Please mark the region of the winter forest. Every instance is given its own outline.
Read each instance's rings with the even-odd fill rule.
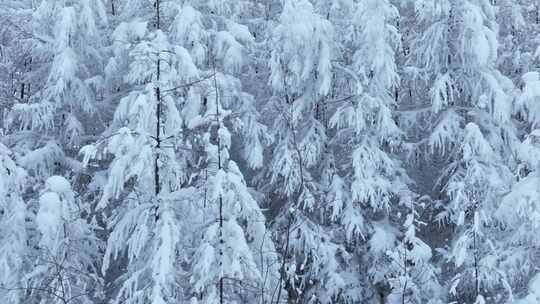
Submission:
[[[540,304],[540,0],[0,0],[0,304]]]

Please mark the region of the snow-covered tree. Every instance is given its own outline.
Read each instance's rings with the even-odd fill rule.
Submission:
[[[386,276],[392,291],[388,296],[388,303],[441,303],[441,290],[437,270],[433,267],[432,260],[433,253],[431,248],[421,239],[417,235],[425,223],[418,220],[418,208],[414,205],[410,207],[403,225],[404,232],[396,248],[387,252],[390,262],[386,271]]]
[[[72,154],[76,151],[82,140],[85,133],[82,119],[96,114],[97,100],[103,84],[101,66],[104,60],[102,56],[102,27],[107,23],[102,0],[60,1],[45,1],[38,2],[33,14],[30,32],[22,41],[30,50],[30,54],[25,60],[26,69],[24,73],[20,96],[14,104],[9,108],[8,125],[15,135],[25,135],[25,144],[19,143],[19,148],[28,158],[25,166],[32,175],[52,174],[54,169],[53,163],[75,170],[76,164],[67,160],[63,153]],[[38,166],[48,167],[46,172],[38,172]]]
[[[71,178],[74,171],[79,172],[80,164],[71,157],[83,138],[82,117],[86,117],[95,109],[97,96],[100,89],[101,30],[107,21],[99,1],[8,1],[2,3],[2,12],[10,18],[2,18],[9,26],[10,31],[3,33],[10,43],[0,53],[14,57],[7,70],[10,80],[2,83],[2,132],[4,145],[10,148],[18,165],[26,169],[30,187],[25,196],[24,208],[33,211],[26,214],[26,230],[20,229],[19,233],[27,249],[23,254],[28,266],[20,272],[16,287],[24,296],[24,302],[37,301],[52,303],[86,303],[99,296],[100,284],[93,268],[98,264],[96,241],[91,228],[85,225],[89,212],[88,205],[79,204],[71,195],[53,200],[47,191],[40,199],[39,191],[51,174],[64,173]],[[55,204],[66,207],[55,225],[64,226],[62,237],[56,237],[57,244],[53,246],[49,230],[41,230],[48,221],[40,220],[42,206]],[[92,289],[96,292],[92,295],[88,294]]]
[[[0,75],[0,105],[2,109],[1,116],[2,126],[4,126],[4,120],[5,116],[12,105],[18,102],[18,99],[24,99],[28,92],[27,79],[25,79],[30,63],[31,58],[27,42],[30,35],[31,18],[30,1],[3,1],[0,5],[2,24],[2,30],[0,30]]]
[[[521,76],[527,72],[531,71],[531,66],[538,62],[538,57],[540,54],[538,51],[538,45],[540,45],[539,35],[540,31],[540,20],[538,16],[539,5],[535,1],[523,0],[505,0],[496,2],[497,10],[497,18],[499,29],[499,39],[500,43],[499,58],[499,68],[504,74],[512,79],[515,83],[519,83]]]
[[[191,284],[194,295],[192,300],[207,303],[242,301],[267,302],[276,288],[277,268],[277,259],[272,241],[265,227],[265,220],[258,203],[254,198],[255,193],[248,188],[239,165],[243,161],[249,169],[257,169],[263,165],[263,146],[268,140],[265,127],[260,123],[253,96],[245,92],[241,80],[254,70],[246,64],[251,62],[248,57],[253,51],[254,38],[247,26],[237,23],[250,17],[244,10],[258,9],[256,4],[250,1],[212,1],[201,4],[194,0],[193,6],[183,6],[173,25],[173,33],[178,41],[189,48],[200,69],[208,71],[211,77],[189,91],[183,112],[189,132],[195,135],[194,149],[203,152],[198,163],[198,183],[203,191],[199,205],[203,214],[202,241],[194,255]],[[239,151],[242,159],[235,159],[232,154]],[[239,135],[237,141],[233,141],[233,134]],[[201,49],[208,49],[207,58]],[[212,26],[203,27],[204,21]]]
[[[35,247],[29,254],[32,258],[31,267],[23,278],[25,294],[29,301],[36,301],[36,303],[93,303],[102,296],[101,283],[98,271],[98,241],[94,233],[93,228],[83,216],[89,212],[89,207],[77,199],[68,181],[60,176],[50,176],[45,183],[45,188],[39,199],[39,207],[35,219],[38,240]]]
[[[268,267],[265,263],[274,263],[275,260],[266,260],[273,255],[265,251],[272,249],[270,240],[266,239],[265,219],[261,212],[257,203],[247,188],[242,174],[235,161],[230,158],[231,134],[225,124],[231,112],[224,109],[219,99],[223,96],[216,90],[210,101],[215,103],[208,106],[205,116],[199,117],[197,124],[204,123],[209,130],[203,137],[206,155],[205,159],[208,178],[205,193],[203,211],[211,223],[204,229],[203,240],[196,252],[194,261],[192,283],[201,303],[226,303],[240,300],[247,301],[255,296],[259,297],[259,290],[264,283],[263,278],[264,274],[259,267]],[[257,301],[265,301],[267,295],[263,294]],[[258,264],[258,259],[265,259]]]
[[[126,91],[115,112],[113,124],[100,142],[82,149],[87,159],[113,156],[99,206],[111,211],[109,224],[112,229],[105,255],[104,272],[114,264],[127,263],[126,272],[119,277],[120,289],[114,298],[131,303],[170,303],[183,300],[217,301],[218,293],[230,300],[241,294],[245,297],[259,296],[263,283],[262,267],[268,268],[266,256],[273,256],[272,245],[265,233],[264,218],[256,202],[251,195],[236,164],[228,155],[232,143],[229,127],[237,131],[246,145],[244,156],[251,167],[262,165],[261,132],[265,130],[257,121],[252,97],[243,92],[239,80],[230,74],[239,73],[242,68],[243,43],[249,43],[251,38],[246,28],[227,20],[228,7],[210,3],[178,4],[172,1],[157,1],[153,7],[145,1],[127,1],[119,4],[119,16],[124,19],[113,33],[113,56],[107,66],[108,78],[115,83],[113,88]],[[125,73],[124,79],[117,79],[118,73]],[[122,252],[128,252],[125,261]]]
[[[101,187],[102,193],[97,207],[107,211],[107,225],[111,232],[108,237],[103,268],[104,272],[110,271],[111,266],[125,264],[125,271],[120,276],[114,302],[131,303],[170,303],[183,297],[182,290],[177,289],[181,270],[180,264],[182,255],[186,253],[180,245],[181,237],[180,216],[191,216],[186,212],[191,206],[186,200],[194,192],[188,187],[183,187],[189,176],[186,162],[189,155],[183,148],[182,130],[183,125],[178,106],[178,99],[167,90],[188,82],[198,77],[198,71],[186,49],[170,43],[161,20],[162,3],[158,1],[154,7],[145,1],[127,1],[119,5],[121,16],[127,19],[119,24],[113,34],[113,48],[114,54],[107,66],[108,78],[117,77],[118,73],[124,73],[125,96],[121,98],[115,112],[112,125],[98,142],[83,148],[85,163],[95,158],[111,159],[105,182]]]
[[[351,258],[342,244],[337,243],[331,228],[324,226],[326,216],[323,211],[324,192],[319,182],[319,174],[328,174],[320,171],[323,167],[322,163],[330,163],[331,154],[326,151],[327,138],[325,122],[328,120],[325,101],[329,95],[332,87],[332,61],[334,50],[334,30],[332,24],[317,13],[310,1],[284,1],[276,26],[272,30],[268,43],[273,46],[271,50],[269,83],[273,91],[271,102],[265,107],[272,117],[275,142],[272,148],[272,158],[265,172],[271,183],[261,188],[272,191],[277,196],[273,206],[279,213],[274,220],[277,238],[282,256],[281,269],[281,286],[287,294],[281,295],[282,290],[278,291],[278,301],[282,296],[290,301],[306,303],[316,301],[323,303],[350,301],[359,296],[346,293],[348,282],[344,279],[349,273],[345,267]]]
[[[0,240],[0,266],[3,270],[0,279],[0,298],[4,299],[8,304],[16,304],[21,303],[24,293],[21,282],[23,275],[27,269],[27,264],[26,256],[28,252],[27,243],[28,238],[25,220],[27,212],[26,206],[23,200],[23,195],[26,184],[26,172],[12,160],[13,154],[2,144],[0,144],[0,229],[1,233]]]
[[[397,62],[397,53],[400,48],[401,37],[397,27],[400,17],[397,9],[390,1],[365,1],[355,4],[349,27],[342,29],[352,31],[349,38],[342,43],[343,50],[341,63],[337,64],[337,87],[333,90],[341,93],[331,107],[335,109],[329,123],[336,131],[332,144],[338,149],[336,158],[340,159],[335,178],[342,189],[332,189],[330,194],[344,192],[349,195],[340,194],[347,200],[329,200],[328,210],[333,216],[333,221],[341,225],[348,243],[357,245],[353,252],[363,261],[364,266],[359,265],[360,271],[366,276],[371,288],[365,288],[363,297],[391,301],[399,300],[414,303],[422,303],[436,299],[437,280],[431,262],[431,249],[415,235],[421,220],[417,218],[420,207],[416,206],[415,198],[410,188],[410,180],[397,154],[403,143],[404,135],[394,119],[395,99],[394,93],[401,82]],[[419,285],[426,285],[430,288],[419,289]]]
[[[494,224],[493,215],[499,204],[502,196],[512,183],[512,147],[518,142],[511,118],[513,83],[497,69],[497,26],[495,18],[495,8],[489,1],[455,0],[442,1],[415,1],[417,25],[421,30],[413,39],[407,75],[416,79],[407,99],[416,106],[403,112],[402,123],[408,127],[415,121],[424,121],[425,125],[420,127],[415,125],[411,133],[418,141],[410,147],[416,153],[424,151],[446,160],[436,185],[443,211],[439,215],[439,220],[451,224],[454,234],[446,258],[453,266],[454,277],[449,285],[451,298],[470,301],[511,296],[505,276],[498,262],[498,253],[494,246],[499,228]],[[421,134],[420,130],[431,130],[427,137]],[[429,99],[421,98],[422,94],[428,94]]]
[[[535,231],[538,227],[540,212],[540,199],[538,186],[540,181],[538,174],[539,166],[538,158],[540,151],[540,142],[538,102],[540,101],[540,78],[538,72],[529,72],[523,76],[524,87],[517,98],[516,106],[518,111],[530,130],[526,135],[522,143],[518,145],[517,153],[519,164],[516,169],[518,181],[504,198],[496,212],[496,217],[504,228],[502,235],[500,246],[503,251],[501,255],[501,263],[508,277],[509,282],[518,294],[522,294],[524,286],[519,282],[530,282],[529,298],[534,299],[535,295],[534,288],[538,273],[537,265],[540,261],[538,260],[540,239]]]

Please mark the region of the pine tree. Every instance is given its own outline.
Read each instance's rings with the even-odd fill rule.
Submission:
[[[407,71],[415,80],[414,84],[422,84],[408,95],[411,101],[422,94],[429,94],[429,99],[418,98],[423,104],[413,110],[408,110],[403,118],[404,124],[411,125],[411,119],[427,121],[427,128],[432,130],[427,138],[418,136],[418,142],[412,145],[412,149],[418,151],[425,150],[444,159],[445,163],[436,186],[440,194],[440,206],[444,209],[438,219],[451,225],[454,233],[446,259],[451,263],[454,276],[450,283],[450,298],[466,301],[480,301],[491,298],[498,299],[509,296],[508,284],[497,258],[500,253],[493,246],[499,230],[493,223],[493,214],[500,202],[501,197],[511,184],[512,147],[517,139],[511,119],[513,83],[497,69],[497,30],[494,7],[487,1],[457,1],[418,1],[415,7],[422,32],[414,38],[409,59],[413,67]]]
[[[287,298],[289,302],[309,302],[318,301],[322,303],[352,301],[351,294],[345,294],[347,271],[345,267],[351,257],[346,251],[342,243],[336,243],[332,230],[324,226],[326,219],[323,209],[324,192],[318,179],[323,179],[321,170],[328,157],[324,155],[327,142],[325,100],[329,95],[332,87],[332,67],[334,30],[331,23],[315,12],[313,5],[307,1],[285,1],[277,24],[271,33],[269,43],[273,46],[269,64],[270,70],[269,83],[273,90],[271,103],[266,107],[274,118],[273,126],[275,142],[272,148],[273,156],[265,174],[270,180],[269,188],[263,191],[273,191],[279,204],[273,208],[279,211],[274,223],[282,256],[281,269],[281,286],[286,294],[279,289],[277,299]]]
[[[329,206],[336,222],[342,225],[347,241],[355,247],[353,251],[363,263],[357,266],[372,287],[364,290],[364,298],[403,302],[422,303],[437,299],[438,285],[435,270],[431,264],[431,248],[415,235],[422,221],[418,217],[420,206],[410,188],[411,183],[397,152],[404,146],[404,133],[394,120],[394,110],[397,106],[394,94],[398,89],[400,82],[397,53],[401,46],[401,37],[397,27],[400,17],[397,8],[388,1],[366,1],[355,5],[346,28],[341,30],[353,32],[342,43],[342,57],[337,78],[338,87],[334,89],[342,95],[336,101],[330,123],[336,131],[332,144],[340,150],[338,156],[341,163],[337,167],[335,179],[342,189],[331,189],[331,194],[343,191],[349,194],[348,200],[338,200]],[[420,284],[428,287],[419,289]]]
[[[189,157],[189,147],[183,147],[182,120],[178,107],[178,99],[168,90],[198,78],[198,71],[186,49],[170,43],[162,20],[163,2],[157,1],[154,7],[144,1],[127,1],[119,4],[119,15],[126,20],[119,24],[113,34],[113,50],[115,55],[107,65],[108,79],[124,72],[125,92],[117,107],[112,124],[101,140],[82,149],[87,164],[90,159],[112,156],[111,162],[98,206],[102,210],[107,210],[107,225],[111,232],[108,238],[102,272],[110,272],[112,265],[125,265],[125,271],[118,279],[118,290],[114,295],[114,302],[133,303],[169,303],[183,298],[183,290],[177,288],[182,270],[179,264],[186,253],[180,245],[182,230],[180,218],[190,216],[189,210],[192,206],[187,200],[195,191],[185,185],[189,175],[187,161]]]
[[[98,262],[96,254],[98,243],[93,234],[93,228],[86,224],[89,206],[78,202],[71,194],[71,186],[55,196],[47,192],[40,196],[39,191],[45,185],[50,188],[53,179],[50,175],[58,173],[77,179],[74,175],[80,173],[80,163],[71,158],[83,138],[82,117],[88,117],[96,103],[96,97],[101,85],[99,76],[100,48],[100,30],[105,21],[99,1],[41,1],[37,2],[23,1],[16,3],[10,1],[6,3],[9,8],[6,13],[10,16],[11,32],[13,39],[6,50],[13,54],[11,65],[10,87],[2,87],[2,95],[7,100],[3,109],[4,144],[13,151],[12,157],[19,166],[26,169],[28,183],[33,185],[25,195],[25,215],[18,227],[21,239],[16,242],[25,242],[25,250],[18,254],[27,267],[18,271],[18,281],[9,282],[23,297],[20,302],[37,301],[52,303],[87,303],[99,296],[100,284],[94,268]],[[47,213],[44,206],[57,207],[56,223],[49,223],[50,218],[40,216]],[[45,229],[45,225],[62,227],[63,232],[60,236],[58,230]],[[93,61],[97,65],[88,65],[87,61]],[[92,295],[88,294],[92,290],[96,292]]]
[[[2,30],[0,30],[0,71],[2,76],[0,76],[0,98],[2,126],[4,126],[4,120],[10,108],[17,102],[19,98],[23,99],[27,94],[27,84],[25,78],[29,65],[30,57],[27,44],[30,33],[30,26],[31,14],[29,1],[3,1],[0,5],[1,12],[0,17],[2,20]]]
[[[264,252],[270,245],[264,246],[265,238],[264,218],[256,202],[248,190],[242,175],[236,163],[230,158],[231,134],[225,124],[228,116],[220,101],[222,95],[216,90],[214,95],[209,97],[214,99],[215,105],[208,107],[204,117],[210,120],[204,123],[209,130],[203,137],[205,143],[207,171],[212,175],[208,177],[207,185],[204,210],[207,217],[216,219],[205,229],[202,242],[196,252],[193,270],[193,276],[191,281],[198,296],[203,303],[225,303],[234,302],[238,298],[246,300],[254,297],[259,297],[258,290],[263,283],[263,274],[260,268],[266,265],[258,265],[255,261],[259,258],[252,249],[264,250],[260,253],[261,257],[268,255]],[[258,301],[264,301],[267,295],[263,294]],[[250,248],[251,243],[262,248]]]
[[[39,199],[39,207],[35,218],[35,222],[38,234],[36,247],[30,252],[30,256],[38,257],[32,262],[32,267],[24,277],[24,289],[27,290],[28,301],[35,301],[39,303],[92,303],[102,296],[100,276],[97,267],[98,248],[99,243],[94,234],[94,229],[83,216],[83,212],[88,213],[90,209],[77,199],[68,181],[60,176],[50,176],[45,183],[45,188]]]
[[[21,282],[23,275],[27,270],[28,263],[27,256],[28,251],[27,244],[28,237],[25,220],[27,213],[26,207],[23,200],[23,196],[26,186],[26,172],[14,162],[12,152],[7,149],[3,144],[0,144],[0,231],[2,231],[0,238],[0,266],[3,270],[0,280],[0,298],[4,299],[9,304],[17,304],[22,302],[24,291]]]
[[[503,199],[496,212],[496,219],[500,221],[504,228],[502,235],[500,246],[503,252],[501,264],[508,278],[510,284],[516,292],[523,292],[522,287],[518,282],[530,282],[529,298],[533,300],[535,296],[534,287],[537,280],[538,271],[535,267],[539,262],[539,256],[538,245],[540,241],[535,231],[540,213],[540,199],[538,191],[538,171],[539,167],[538,158],[540,133],[538,129],[539,118],[538,105],[540,94],[538,87],[540,80],[538,72],[529,72],[523,76],[524,87],[517,99],[517,109],[527,124],[528,131],[523,141],[517,148],[519,163],[516,169],[518,181]]]
[[[100,65],[103,61],[101,46],[101,31],[106,19],[103,5],[100,0],[80,1],[41,1],[32,15],[32,27],[22,43],[31,50],[24,63],[25,69],[18,101],[9,108],[7,123],[16,142],[17,135],[25,136],[24,144],[19,143],[19,150],[25,154],[26,160],[21,162],[33,176],[45,177],[59,170],[77,171],[79,164],[69,159],[78,148],[85,134],[82,118],[86,119],[97,112],[97,97],[102,87],[102,81]]]
[[[244,91],[242,80],[253,72],[246,59],[253,51],[254,38],[247,26],[238,23],[250,21],[250,16],[244,11],[259,8],[256,3],[249,1],[212,1],[201,3],[194,1],[191,6],[183,6],[173,26],[173,33],[180,43],[186,43],[201,70],[206,70],[211,77],[189,92],[190,97],[186,102],[183,113],[189,130],[195,135],[194,148],[202,153],[197,170],[198,184],[204,192],[199,202],[204,220],[216,222],[202,226],[202,240],[194,256],[191,282],[194,296],[191,300],[213,303],[226,303],[239,300],[263,302],[269,300],[276,285],[276,258],[274,246],[265,228],[265,220],[252,191],[248,189],[239,163],[244,162],[247,168],[256,169],[263,165],[263,147],[268,140],[265,127],[260,123],[253,96]],[[238,146],[232,139],[233,134],[238,135]],[[235,159],[233,154],[240,151],[241,159]],[[206,49],[208,56],[204,56],[200,49]],[[204,22],[212,26],[203,27]]]
[[[242,174],[228,153],[232,143],[229,127],[238,132],[249,147],[244,154],[249,165],[255,167],[262,165],[262,147],[259,141],[263,127],[257,122],[252,97],[242,91],[240,81],[230,74],[241,71],[243,48],[241,42],[250,43],[250,35],[246,28],[232,22],[224,15],[230,7],[209,3],[177,4],[171,1],[158,1],[152,8],[144,1],[127,1],[119,5],[119,16],[124,20],[113,33],[113,56],[107,66],[108,78],[112,80],[116,89],[127,93],[118,105],[112,127],[104,135],[104,140],[82,150],[88,159],[114,154],[99,207],[113,210],[109,222],[112,232],[109,238],[104,267],[105,271],[115,264],[127,263],[126,273],[119,278],[120,288],[115,300],[133,303],[167,303],[184,299],[215,301],[219,298],[229,301],[240,294],[245,297],[259,296],[263,278],[260,269],[275,261],[267,261],[264,256],[271,256],[273,249],[265,234],[264,218],[246,186]],[[126,85],[114,78],[118,73],[125,73]],[[127,262],[119,254],[127,249]],[[206,20],[217,26],[207,28]],[[141,288],[148,284],[150,289]]]

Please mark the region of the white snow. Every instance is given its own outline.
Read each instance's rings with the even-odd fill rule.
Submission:
[[[47,189],[58,194],[62,194],[67,193],[71,191],[71,186],[68,180],[61,176],[52,176],[46,180],[46,189]]]
[[[40,203],[39,210],[36,217],[36,221],[38,229],[42,233],[42,238],[40,242],[41,245],[52,250],[56,249],[60,237],[62,225],[62,210],[63,208],[61,200],[58,193],[50,192],[45,192],[40,198]]]

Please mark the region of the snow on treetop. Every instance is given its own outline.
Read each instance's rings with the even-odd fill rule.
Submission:
[[[49,191],[61,194],[62,193],[66,193],[71,191],[71,186],[69,182],[64,177],[58,176],[52,176],[46,180],[46,187]]]

